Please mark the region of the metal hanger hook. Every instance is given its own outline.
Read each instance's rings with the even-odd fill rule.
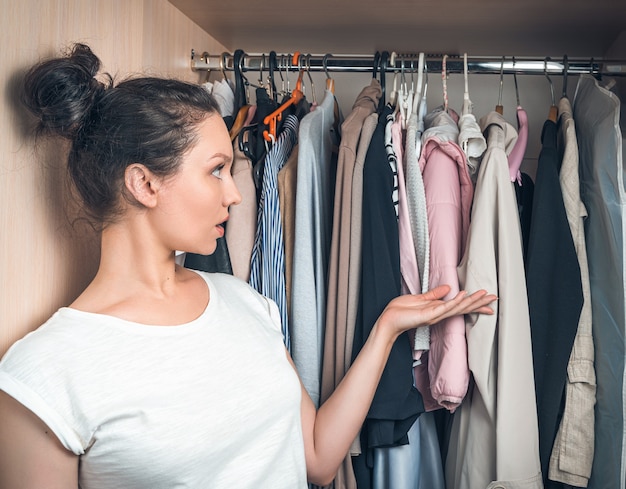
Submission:
[[[499,90],[498,105],[502,107],[503,86],[503,76],[504,66],[505,56],[502,56],[500,72]]]
[[[568,77],[569,65],[568,56],[565,54],[563,57],[563,86],[562,95],[563,97],[567,97],[567,85]]]
[[[552,81],[548,73],[547,66],[548,61],[550,61],[550,57],[546,57],[544,60],[544,73],[550,85],[551,95],[551,100],[552,106],[555,106],[555,100],[554,89]]]
[[[327,62],[328,62],[328,58],[332,56],[332,54],[328,53],[324,55],[322,63],[324,72],[328,80],[329,79],[331,78],[328,71],[328,67]]]

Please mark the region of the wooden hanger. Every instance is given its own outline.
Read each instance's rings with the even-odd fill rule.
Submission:
[[[333,56],[330,54],[326,54],[323,58],[323,67],[326,77],[326,90],[327,90],[334,94],[335,88],[335,82],[333,78],[329,76],[327,64],[328,57]]]
[[[264,118],[263,124],[269,127],[269,130],[264,130],[263,135],[264,139],[269,142],[275,142],[277,135],[277,122],[282,119],[282,113],[289,107],[299,102],[304,98],[304,94],[302,90],[302,85],[303,71],[301,68],[299,74],[296,84],[296,88],[291,93],[290,98],[273,112]],[[300,52],[296,52],[293,56],[292,61],[292,65],[299,65]]]

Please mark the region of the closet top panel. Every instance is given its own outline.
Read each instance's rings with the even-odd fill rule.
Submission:
[[[451,54],[533,56],[604,56],[622,32],[626,32],[626,0],[346,0],[270,1],[248,0],[170,0],[170,2],[231,51],[242,49],[249,53],[276,51],[281,52],[370,54],[378,50]],[[194,46],[198,51],[204,47]]]

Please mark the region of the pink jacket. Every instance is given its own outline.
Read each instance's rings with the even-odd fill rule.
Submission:
[[[452,116],[445,111],[433,111],[426,117],[427,129],[424,133],[422,150],[419,161],[425,189],[430,240],[430,266],[429,289],[444,283],[452,287],[446,299],[454,297],[459,291],[457,268],[463,255],[469,228],[470,213],[473,196],[473,185],[470,178],[465,154],[457,143],[458,127]],[[467,392],[470,374],[468,364],[464,316],[455,316],[432,326],[430,330],[430,349],[422,358],[422,364],[415,367],[416,386],[422,394],[427,411],[444,407],[452,412],[459,406]]]

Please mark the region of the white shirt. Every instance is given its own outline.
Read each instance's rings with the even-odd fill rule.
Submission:
[[[195,320],[179,326],[150,326],[62,307],[43,325],[12,346],[0,363],[0,387],[39,416],[53,431],[67,449],[80,456],[79,479],[81,489],[98,488],[169,489],[181,487],[199,488],[307,488],[300,414],[301,387],[298,378],[286,357],[276,305],[258,294],[245,283],[228,275],[200,273],[210,288],[210,301],[205,311]]]

